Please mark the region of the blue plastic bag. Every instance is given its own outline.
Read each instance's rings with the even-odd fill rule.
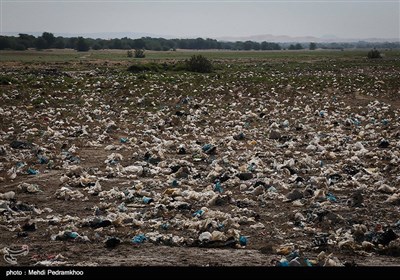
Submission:
[[[239,244],[242,246],[246,246],[248,242],[248,239],[244,236],[240,236],[239,239]]]
[[[327,200],[329,200],[331,202],[337,202],[337,198],[331,193],[328,193],[326,196]]]
[[[30,168],[27,170],[27,173],[30,175],[37,175],[39,172],[40,171]]]
[[[197,211],[191,216],[196,217],[201,217],[204,213],[206,211],[202,210],[199,210]]]
[[[146,238],[144,234],[140,234],[132,238],[132,243],[136,244],[140,244],[147,240],[147,236]]]
[[[148,204],[154,201],[152,200],[154,199],[147,197],[145,197],[145,195],[142,199],[143,203]]]
[[[214,191],[216,192],[223,193],[223,189],[221,185],[220,181],[217,181],[214,186]]]

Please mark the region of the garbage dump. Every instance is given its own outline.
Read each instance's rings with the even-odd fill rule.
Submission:
[[[247,265],[294,266],[342,266],[379,259],[378,265],[390,263],[392,257],[400,257],[400,150],[399,71],[389,63],[376,67],[347,66],[340,69],[339,65],[283,69],[268,61],[238,63],[227,61],[219,74],[189,74],[185,72],[133,74],[124,69],[88,64],[93,70],[68,71],[66,64],[50,74],[42,67],[1,67],[0,75],[13,77],[12,85],[1,85],[0,126],[0,191],[1,247],[26,244],[30,247],[30,254],[22,264],[31,265],[109,265],[110,261],[100,256],[122,252],[127,258],[140,252],[158,252],[162,255],[181,255],[167,252],[196,252],[200,259],[203,253],[237,256],[246,251],[255,252],[258,262],[244,257]],[[181,257],[174,264],[196,264]],[[201,265],[218,264],[215,260],[205,260]],[[307,83],[300,79],[302,75],[310,79]]]

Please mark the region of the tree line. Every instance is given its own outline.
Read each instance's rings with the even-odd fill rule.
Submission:
[[[31,48],[39,50],[54,48],[59,49],[67,48],[82,51],[106,49],[141,49],[159,51],[165,51],[179,49],[198,49],[202,50],[207,49],[236,50],[279,50],[283,49],[298,50],[308,48],[312,50],[319,48],[345,49],[350,48],[400,48],[400,43],[371,43],[367,42],[345,43],[315,43],[299,44],[281,43],[245,41],[229,42],[218,41],[210,38],[205,39],[201,38],[189,39],[171,39],[144,37],[137,39],[126,38],[106,39],[97,39],[78,37],[55,37],[53,33],[45,32],[40,36],[36,37],[32,35],[20,33],[18,36],[0,36],[0,50],[8,49],[15,50],[25,50]]]
[[[171,39],[144,37],[137,39],[126,38],[116,39],[97,39],[78,37],[73,37],[67,38],[59,36],[55,37],[52,33],[44,32],[42,36],[36,37],[32,35],[24,34],[19,34],[19,36],[0,36],[0,49],[25,50],[29,48],[35,48],[39,50],[47,49],[51,48],[62,49],[66,48],[75,49],[79,51],[86,51],[90,49],[96,50],[105,49],[141,49],[159,51],[165,51],[177,49],[221,49],[244,50],[280,50],[281,46],[276,43],[263,42],[261,43],[251,41],[241,42],[223,42],[208,38],[206,39],[201,38],[191,39]]]

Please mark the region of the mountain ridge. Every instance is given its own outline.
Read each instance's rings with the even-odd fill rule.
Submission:
[[[375,42],[399,42],[400,40],[399,38],[342,38],[331,35],[328,37],[323,36],[319,37],[311,36],[294,36],[282,35],[262,34],[257,35],[245,36],[224,36],[214,38],[220,41],[250,41],[261,42],[263,41],[280,43],[283,42],[298,42],[303,43],[312,42],[319,43],[342,42],[356,42],[360,41]]]

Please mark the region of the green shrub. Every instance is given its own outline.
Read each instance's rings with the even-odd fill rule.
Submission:
[[[128,67],[128,71],[130,72],[137,73],[146,71],[146,68],[142,65],[138,64],[140,65],[132,65]]]
[[[137,58],[144,58],[145,56],[144,50],[142,49],[135,49],[135,52],[134,57]]]
[[[204,73],[208,73],[212,72],[212,68],[213,68],[211,61],[205,57],[201,55],[193,55],[189,60],[185,60],[186,68],[188,71],[195,72]]]
[[[128,50],[127,53],[127,57],[133,57],[133,53],[132,50]]]
[[[150,72],[175,71],[188,71],[204,73],[210,73],[212,70],[211,61],[206,64],[201,59],[199,63],[197,59],[196,61],[191,63],[188,59],[183,62],[181,61],[174,63],[163,63],[159,64],[154,62],[148,63],[144,63],[136,64],[129,66],[127,70],[133,73]]]
[[[369,59],[371,59],[382,58],[381,54],[377,49],[373,49],[367,53],[369,54],[367,55]]]
[[[0,76],[0,85],[10,85],[15,82],[14,81],[12,78],[11,78],[4,76]]]
[[[159,72],[164,69],[163,68],[162,65],[161,65],[154,63],[148,63],[144,64],[137,64],[131,65],[128,69],[128,71],[135,73],[146,72]]]
[[[187,63],[181,62],[177,62],[177,63],[170,66],[170,69],[173,71],[186,71],[188,70],[186,64]]]

